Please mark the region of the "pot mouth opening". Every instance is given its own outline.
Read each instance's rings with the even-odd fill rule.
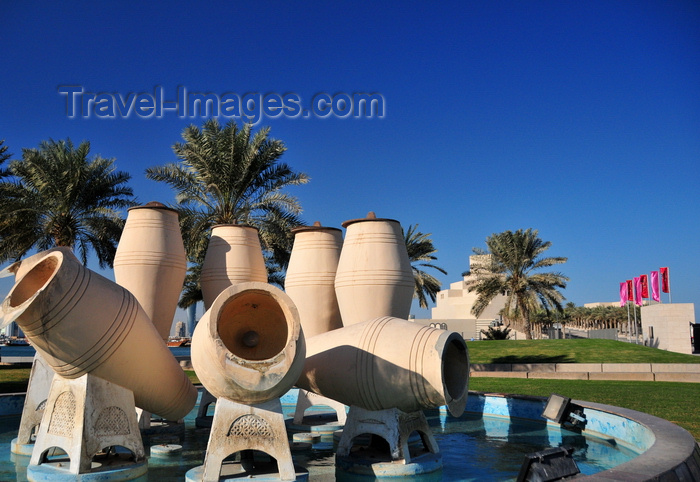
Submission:
[[[456,416],[454,412],[459,412],[460,416],[466,404],[466,399],[468,391],[469,369],[469,359],[466,345],[459,335],[453,333],[449,338],[445,347],[442,358],[442,365],[444,389],[447,395],[448,407],[451,413]]]
[[[362,222],[386,222],[391,223],[400,224],[398,220],[386,218],[377,218],[375,212],[370,211],[365,218],[361,218],[348,220],[341,223],[342,227],[347,228],[349,225]]]
[[[8,295],[10,308],[16,308],[31,298],[48,284],[53,278],[61,264],[62,256],[58,253],[53,253],[48,255],[28,271],[14,287]]]
[[[218,337],[230,353],[243,360],[257,362],[273,359],[283,352],[287,346],[290,329],[287,315],[276,298],[261,290],[247,290],[233,296],[222,305],[218,313],[216,328]]]
[[[333,234],[342,233],[341,229],[333,227],[316,225],[310,226],[301,226],[291,229],[290,232],[295,235],[299,233],[310,232],[325,232]]]
[[[164,204],[157,201],[152,201],[142,205],[129,207],[127,211],[142,209],[157,209],[171,212],[178,213],[178,210],[168,206]]]

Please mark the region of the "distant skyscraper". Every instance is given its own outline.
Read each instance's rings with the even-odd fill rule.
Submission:
[[[2,331],[2,333],[6,335],[8,337],[21,337],[19,338],[25,337],[24,333],[23,332],[19,327],[16,322],[11,322],[10,324],[5,327]]]
[[[177,321],[175,327],[175,336],[179,337],[183,337],[187,336],[186,328],[186,323],[182,321]]]
[[[191,336],[193,334],[197,323],[196,316],[196,302],[187,308],[187,317],[188,315],[187,321],[188,331]]]

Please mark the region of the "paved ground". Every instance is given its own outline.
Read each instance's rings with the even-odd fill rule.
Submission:
[[[700,364],[685,364],[671,363],[667,364],[649,363],[544,363],[540,364],[471,364],[471,377],[533,378],[588,380],[622,380],[645,381],[669,381],[695,383],[700,383]]]

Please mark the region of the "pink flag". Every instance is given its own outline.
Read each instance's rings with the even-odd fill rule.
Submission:
[[[634,277],[634,301],[636,305],[641,306],[642,306],[642,302],[641,291],[642,293],[641,278],[639,277]]]
[[[661,286],[662,290],[665,294],[670,292],[670,290],[669,267],[662,267],[658,270],[660,271],[661,279]]]
[[[641,297],[644,298],[649,298],[648,283],[648,277],[646,274],[642,274],[641,276],[640,274],[641,292]]]
[[[627,283],[625,282],[621,282],[620,285],[620,306],[623,307],[625,306],[628,300],[627,299]]]
[[[629,301],[633,301],[634,299],[634,295],[633,280],[626,280],[627,288],[627,300]]]
[[[652,271],[650,274],[651,294],[651,298],[655,301],[660,302],[659,279],[659,271]]]

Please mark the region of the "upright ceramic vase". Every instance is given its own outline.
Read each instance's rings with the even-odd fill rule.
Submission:
[[[342,233],[340,229],[328,227],[321,227],[319,222],[312,226],[293,228],[294,242],[285,278],[285,291],[294,302],[299,312],[300,320],[305,336],[309,337],[342,327],[342,322],[334,285],[342,244]]]
[[[267,282],[267,273],[258,234],[258,229],[250,226],[233,225],[217,225],[213,227],[201,273],[200,280],[205,310],[209,309],[216,298],[224,289],[235,284],[245,282]]]
[[[281,290],[267,283],[247,282],[227,287],[217,298],[200,320],[195,330],[191,345],[192,363],[199,379],[207,390],[217,398],[223,397],[241,404],[259,404],[280,396],[293,386],[302,370],[305,358],[305,344],[297,310],[290,298]]]
[[[182,418],[194,407],[198,393],[135,298],[128,290],[82,266],[72,253],[66,250],[56,250],[44,256],[16,282],[2,304],[2,311],[6,320],[16,321],[36,349],[59,376],[72,379],[90,373],[134,392],[136,406],[171,420]]]
[[[366,218],[346,221],[342,225],[347,229],[338,265],[335,281],[335,288],[343,324],[347,326],[382,316],[389,316],[404,319],[408,318],[415,286],[413,275],[401,227],[397,220],[377,218],[371,211]]]
[[[114,260],[114,271],[115,281],[134,295],[155,326],[163,340],[168,339],[187,269],[187,261],[179,224],[177,211],[156,202],[151,202],[146,205],[130,208]]]
[[[391,317],[382,317],[332,331],[307,339],[307,359],[302,374],[297,382],[298,387],[349,405],[373,411],[396,408],[405,412],[411,412],[447,405],[453,416],[460,416],[465,409],[468,391],[469,369],[468,351],[463,338],[457,333],[433,328]]]

